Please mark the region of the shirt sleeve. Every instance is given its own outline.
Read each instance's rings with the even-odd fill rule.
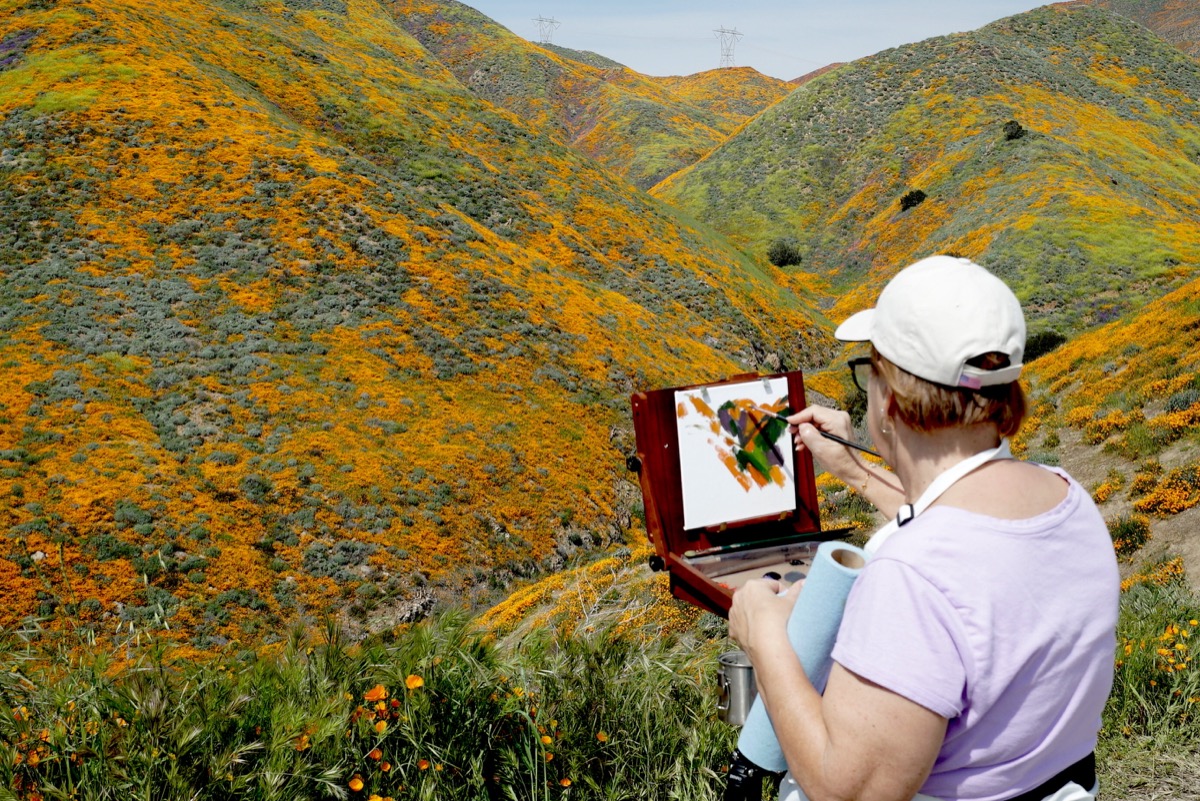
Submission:
[[[834,661],[856,674],[949,719],[957,717],[964,710],[970,658],[960,619],[950,601],[932,584],[909,566],[897,560],[877,557],[869,562],[852,587],[832,655]]]

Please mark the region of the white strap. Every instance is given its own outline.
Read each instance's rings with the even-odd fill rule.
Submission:
[[[956,482],[985,463],[995,460],[1013,458],[1007,439],[1002,439],[999,446],[976,454],[958,463],[939,474],[915,502],[901,506],[895,519],[889,521],[872,535],[863,549],[872,556],[885,541],[903,525],[925,510]]]

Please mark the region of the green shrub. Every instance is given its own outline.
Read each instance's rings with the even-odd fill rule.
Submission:
[[[801,264],[803,259],[801,244],[795,237],[779,237],[771,242],[767,250],[768,260],[777,267]]]
[[[905,211],[919,205],[927,199],[926,193],[919,189],[915,189],[908,192],[900,198],[899,203],[901,211]]]
[[[1190,387],[1172,395],[1167,401],[1165,407],[1167,412],[1175,412],[1184,411],[1200,401],[1200,389],[1194,387]]]
[[[1143,420],[1134,423],[1116,439],[1105,443],[1105,450],[1118,453],[1132,460],[1143,459],[1154,455],[1162,450],[1165,438],[1152,429]]]
[[[1022,138],[1028,133],[1016,120],[1010,120],[1004,123],[1003,128],[1004,137],[1005,141],[1013,141]]]
[[[1067,341],[1067,336],[1055,330],[1043,330],[1031,334],[1027,337],[1023,360],[1027,363],[1056,349]]]
[[[1135,514],[1126,514],[1107,521],[1107,525],[1117,554],[1121,556],[1127,556],[1131,555],[1144,546],[1151,536],[1149,518],[1143,515]]]

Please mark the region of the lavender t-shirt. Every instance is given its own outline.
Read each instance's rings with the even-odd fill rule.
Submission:
[[[945,741],[921,793],[944,799],[998,800],[1029,790],[1093,750],[1113,676],[1119,581],[1116,560],[1106,525],[1087,493],[1063,472],[1050,467],[1069,481],[1068,497],[1050,512],[1022,520],[997,519],[946,506],[934,506],[894,533],[876,552],[852,587],[832,657],[845,668],[950,719]]]

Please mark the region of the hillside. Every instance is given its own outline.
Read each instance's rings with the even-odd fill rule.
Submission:
[[[1196,3],[1185,0],[1073,0],[1074,3],[1094,5],[1122,15],[1143,25],[1191,56],[1200,58],[1200,8]]]
[[[803,269],[829,277],[839,298],[829,315],[836,320],[867,304],[898,267],[932,251],[972,256],[1010,281],[1028,308],[1034,332],[1051,327],[1066,335],[1116,318],[1191,278],[1200,259],[1200,199],[1200,64],[1121,16],[1086,6],[1053,6],[1002,20],[978,30],[885,51],[814,79],[759,116],[717,151],[656,187],[653,192],[730,235],[749,252],[762,253],[776,237],[797,238]]]
[[[705,79],[702,87],[677,94],[660,80],[644,76],[605,58],[557,47],[541,47],[515,35],[471,7],[455,0],[392,0],[386,4],[398,23],[417,39],[474,93],[559,138],[643,189],[702,157],[744,120],[786,92],[786,85],[750,70],[733,70],[715,80]],[[742,98],[736,102],[719,100],[712,91],[725,91]]]
[[[0,354],[8,387],[0,407],[1,628],[61,612],[87,632],[159,631],[201,647],[277,636],[285,621],[345,611],[355,626],[376,627],[419,616],[441,595],[466,603],[583,549],[622,539],[632,520],[623,467],[629,391],[809,359],[820,316],[810,312],[807,283],[745,259],[719,237],[680,224],[673,212],[538,129],[471,93],[375,0],[88,1],[69,4],[10,3],[0,15],[4,230],[0,231]]]
[[[1109,520],[1139,521],[1151,540],[1138,558],[1150,560],[1179,556],[1193,588],[1200,590],[1200,451],[1200,279],[1194,279],[1171,293],[1092,332],[1088,332],[1033,362],[1028,372],[1035,407],[1022,438],[1034,460],[1065,465],[1090,490]]]
[[[654,80],[688,103],[718,115],[730,126],[740,125],[789,93],[794,87],[790,83],[764,75],[749,67],[731,67],[711,70],[686,76],[659,77]]]

